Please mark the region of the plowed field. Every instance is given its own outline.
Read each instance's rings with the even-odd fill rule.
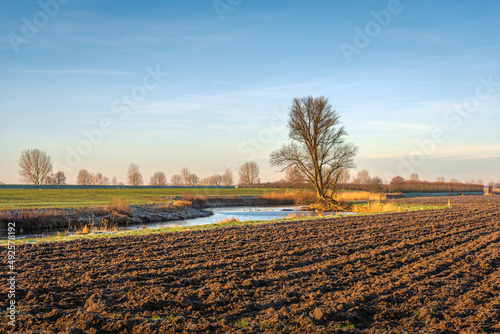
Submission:
[[[453,207],[437,210],[276,223],[232,228],[58,243],[17,246],[17,314],[15,333],[101,333],[248,332],[327,333],[346,332],[379,333],[483,333],[500,332],[500,196],[451,197]],[[449,198],[401,200],[415,203],[446,204]],[[11,329],[5,315],[0,325],[0,333]],[[8,290],[5,282],[0,290],[2,301],[6,300]]]

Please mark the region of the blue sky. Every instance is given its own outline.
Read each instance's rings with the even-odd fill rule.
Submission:
[[[459,1],[438,3],[431,1],[253,1],[245,0],[195,1],[119,1],[41,0],[6,2],[0,3],[0,182],[19,183],[17,164],[22,151],[31,147],[45,150],[73,184],[80,168],[124,180],[129,162],[137,163],[146,181],[156,171],[164,171],[169,178],[186,166],[203,178],[254,159],[260,165],[262,181],[278,180],[281,176],[269,166],[269,154],[287,141],[286,114],[293,97],[325,95],[341,115],[352,142],[359,146],[356,170],[365,169],[388,180],[395,175],[408,176],[410,172],[418,173],[421,179],[433,180],[438,176],[463,180],[500,180],[500,34],[500,3],[488,1]]]

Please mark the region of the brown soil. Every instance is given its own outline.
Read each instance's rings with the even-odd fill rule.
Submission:
[[[453,208],[437,210],[278,223],[233,228],[45,244],[17,246],[17,306],[16,333],[154,333],[239,332],[334,333],[338,332],[375,333],[500,333],[500,197],[495,196],[451,197]],[[397,200],[411,203],[447,204],[448,197]],[[0,323],[0,333],[11,329],[5,317]],[[0,295],[3,301],[8,297],[5,282]],[[3,302],[2,315],[6,308]]]

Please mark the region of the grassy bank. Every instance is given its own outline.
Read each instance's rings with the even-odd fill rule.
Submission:
[[[284,221],[300,221],[316,219],[341,219],[347,216],[338,215],[337,216],[309,217],[287,218],[275,220],[259,221],[250,221],[228,220],[216,223],[203,225],[191,226],[177,226],[154,229],[142,229],[122,231],[85,231],[81,231],[77,234],[63,234],[42,238],[33,238],[19,239],[15,240],[15,244],[19,244],[45,242],[60,242],[83,239],[87,239],[108,238],[161,233],[168,233],[197,230],[205,230],[217,228],[224,228],[260,224],[266,224]],[[399,204],[393,207],[398,209],[392,210],[397,212],[406,211],[434,210],[448,208],[446,206],[413,205],[403,204]],[[389,213],[388,211],[374,212],[369,212],[365,211],[359,214],[366,215]],[[0,246],[6,246],[8,242],[7,240],[0,240]]]

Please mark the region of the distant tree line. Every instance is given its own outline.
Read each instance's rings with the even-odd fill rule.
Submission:
[[[30,149],[22,152],[19,162],[19,172],[22,183],[40,185],[44,184],[51,185],[62,185],[66,184],[66,177],[63,171],[52,172],[53,166],[51,157],[44,151],[37,149]],[[228,168],[221,174],[215,174],[201,179],[196,174],[191,172],[189,168],[186,167],[181,169],[180,173],[172,175],[169,183],[167,177],[164,172],[158,171],[153,174],[149,180],[149,185],[154,186],[231,186],[235,184],[232,170]],[[129,185],[136,186],[144,185],[144,179],[137,164],[131,163],[127,171],[126,182],[117,182],[117,177],[113,177],[111,181],[100,172],[94,173],[90,172],[86,169],[79,170],[76,180],[76,185],[125,185],[125,183]],[[254,161],[243,163],[239,170],[239,184],[244,186],[254,184],[260,182],[259,174],[260,172],[259,168]]]
[[[363,190],[375,192],[459,192],[482,191],[484,183],[482,180],[473,180],[463,183],[453,177],[448,183],[443,176],[437,177],[436,182],[420,181],[418,174],[411,174],[408,180],[400,176],[394,176],[390,182],[384,182],[379,176],[371,176],[367,170],[361,170],[352,176],[347,168],[341,168],[333,174],[340,190]],[[68,183],[63,171],[53,172],[52,158],[44,151],[37,149],[30,149],[22,152],[19,162],[19,173],[22,183],[40,185],[44,184],[51,185],[64,185]],[[285,176],[283,180],[271,183],[260,183],[260,169],[256,162],[251,161],[243,163],[238,171],[238,184],[245,187],[284,188],[308,188],[310,185],[298,167],[293,165],[285,170]],[[187,167],[181,169],[180,173],[172,175],[169,182],[164,172],[159,171],[154,173],[149,180],[149,186],[231,186],[235,184],[232,169],[227,169],[221,174],[215,174],[201,179]],[[144,180],[137,164],[131,163],[128,168],[126,182],[118,182],[116,176],[110,180],[100,172],[92,173],[82,168],[77,174],[76,185],[126,185],[144,185]],[[494,188],[500,188],[500,181],[490,180],[487,185]]]
[[[407,181],[402,176],[396,176],[389,182],[384,182],[381,178],[376,176],[372,177],[367,170],[358,171],[352,178],[348,170],[344,170],[340,172],[339,181],[337,185],[338,189],[346,191],[350,190],[355,191],[385,192],[389,193],[398,192],[479,192],[483,191],[483,184],[482,180],[471,180],[465,184],[455,179],[452,179],[446,183],[444,177],[438,177],[436,182],[420,181],[418,174],[412,174]],[[312,189],[311,185],[303,180],[292,170],[287,170],[285,174],[285,178],[277,182],[262,183],[251,185],[254,188],[289,188]],[[489,185],[500,187],[500,182],[490,181]]]

